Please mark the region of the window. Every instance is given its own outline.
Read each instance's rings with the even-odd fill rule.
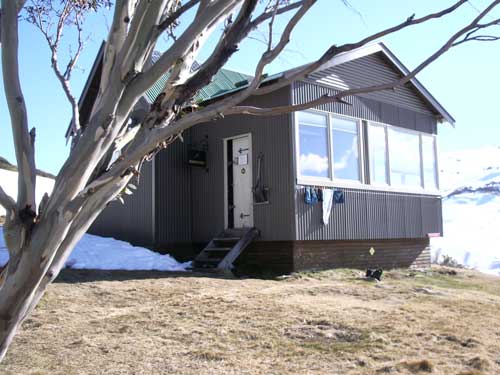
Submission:
[[[333,165],[333,178],[360,181],[358,127],[358,121],[334,116],[336,117],[332,117],[332,143]]]
[[[420,139],[419,134],[397,129],[391,127],[388,129],[389,133],[389,147],[390,169],[390,177],[391,185],[402,186],[414,186],[418,187],[422,186],[421,179],[420,144]]]
[[[299,172],[300,176],[327,178],[329,177],[329,164],[328,149],[327,126],[327,116],[309,112],[298,112],[299,132]]]
[[[438,187],[437,181],[436,158],[435,137],[426,135],[421,135],[422,143],[422,163],[423,167],[424,187],[426,189],[437,189]]]
[[[360,120],[343,116],[312,111],[297,112],[298,125],[297,132],[298,155],[297,153],[298,175],[304,183],[317,183],[334,186],[338,185],[353,186],[360,183],[395,187],[405,190],[427,190],[434,191],[438,189],[436,146],[436,137],[432,135],[389,125],[369,122],[363,127]],[[364,182],[366,167],[368,182]]]
[[[388,184],[387,161],[387,154],[386,131],[385,126],[370,124],[368,128],[369,160],[370,182],[378,184]]]

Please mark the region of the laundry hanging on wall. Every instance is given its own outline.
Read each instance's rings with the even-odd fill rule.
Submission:
[[[333,197],[334,193],[333,189],[325,188],[326,189],[322,189],[322,209],[323,213],[322,217],[323,223],[324,225],[328,225],[331,212],[333,204]]]
[[[304,190],[304,203],[310,205],[308,204],[312,204],[311,197],[311,188],[309,187],[305,187]]]
[[[337,204],[342,204],[345,202],[344,193],[342,190],[336,190],[333,192],[334,202]]]

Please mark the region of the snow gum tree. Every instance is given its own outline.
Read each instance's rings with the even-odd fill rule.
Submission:
[[[333,44],[316,60],[304,66],[289,70],[271,84],[261,86],[265,70],[285,49],[297,24],[316,3],[325,2],[334,10],[340,6],[350,5],[346,0],[116,0],[113,4],[105,0],[1,0],[0,27],[3,82],[7,101],[18,168],[18,196],[10,197],[0,186],[0,203],[7,211],[4,234],[9,253],[9,261],[2,273],[0,291],[0,360],[4,357],[17,329],[35,307],[49,285],[59,273],[72,249],[106,205],[128,190],[139,174],[143,164],[182,135],[183,131],[199,123],[242,113],[256,116],[281,114],[312,107],[329,102],[344,102],[348,96],[380,90],[390,90],[405,84],[450,48],[471,41],[490,41],[499,39],[494,34],[500,22],[494,15],[500,0],[492,1],[461,26],[431,56],[423,56],[421,64],[401,79],[370,87],[358,87],[319,97],[300,105],[266,108],[241,105],[243,101],[253,95],[267,94],[305,77],[335,56],[406,28],[432,20],[440,22],[466,4],[467,0],[452,2],[440,11],[418,16],[412,15],[389,28],[345,44]],[[38,28],[45,38],[51,53],[51,66],[72,108],[71,133],[74,137],[72,150],[57,176],[52,194],[44,196],[37,208],[35,201],[36,167],[34,154],[35,130],[31,129],[21,84],[18,60],[18,23],[27,21]],[[87,12],[98,11],[103,7],[115,7],[106,41],[100,87],[88,121],[80,124],[78,106],[70,86],[71,75],[85,42],[84,19]],[[247,86],[229,96],[205,106],[197,106],[193,98],[235,53],[245,53],[237,48],[251,32],[261,26],[266,35],[265,48],[254,68],[254,76]],[[167,71],[169,78],[140,126],[129,127],[128,118],[138,99]],[[57,58],[63,31],[72,27],[77,38],[73,52],[63,68]],[[151,64],[151,56],[160,38],[168,38],[168,45],[155,62]],[[208,56],[195,71],[191,68],[201,49],[211,47]],[[284,25],[276,37],[277,18],[282,18]],[[121,154],[117,159],[110,156],[117,153]]]

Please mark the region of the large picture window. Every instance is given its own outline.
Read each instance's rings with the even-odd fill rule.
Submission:
[[[422,190],[437,191],[438,185],[436,147],[436,139],[434,135],[383,124],[367,122],[363,127],[360,120],[349,117],[312,111],[297,112],[298,127],[297,136],[298,153],[297,154],[298,176],[305,183],[318,181],[330,183],[334,186],[353,183],[363,183],[372,185],[387,186],[407,190]]]
[[[327,116],[325,115],[308,112],[299,112],[298,116],[299,126],[299,171],[301,176],[325,178],[329,178],[329,160],[327,130]]]

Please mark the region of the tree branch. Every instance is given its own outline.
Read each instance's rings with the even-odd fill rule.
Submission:
[[[492,3],[477,17],[469,24],[454,34],[435,52],[409,73],[397,80],[381,84],[341,91],[333,95],[326,94],[321,97],[301,104],[268,108],[262,108],[250,106],[236,106],[224,112],[226,115],[245,114],[263,116],[274,116],[319,106],[325,104],[335,102],[341,102],[345,104],[349,104],[342,99],[346,97],[374,92],[378,91],[393,90],[404,85],[414,78],[419,73],[451,48],[467,41],[475,40],[474,38],[466,37],[458,43],[455,42],[461,37],[469,35],[471,30],[477,30],[480,20],[499,4],[500,0],[497,0]],[[493,21],[490,25],[495,25],[497,21]],[[496,37],[494,40],[500,39]]]
[[[130,84],[127,90],[129,95],[134,99],[142,94],[147,90],[167,72],[180,60],[188,53],[193,44],[205,30],[209,29],[222,18],[235,8],[242,0],[220,0],[206,6],[203,12],[199,13],[178,39],[165,51],[157,62],[144,72],[136,77]]]
[[[160,146],[163,140],[181,133],[182,131],[195,124],[216,117],[225,110],[239,103],[250,95],[259,86],[264,68],[276,58],[289,42],[291,33],[297,24],[310,8],[315,4],[317,0],[306,0],[299,10],[294,14],[287,24],[279,41],[274,48],[265,52],[257,65],[254,78],[249,87],[228,98],[222,100],[215,105],[211,106],[199,111],[188,114],[181,118],[173,122],[175,114],[169,112],[168,116],[160,113],[160,120],[170,126],[161,126],[154,128],[149,128],[143,127],[130,146],[122,159],[113,165],[108,171],[92,182],[97,186],[105,183],[107,179],[115,177],[119,175],[128,169],[130,165],[137,163],[143,156],[146,149],[148,154]]]
[[[191,0],[186,3],[178,8],[174,11],[166,16],[159,24],[157,27],[158,31],[161,32],[171,28],[182,15],[201,1],[199,0]]]
[[[75,96],[72,93],[70,82],[72,72],[77,63],[85,44],[83,36],[83,27],[84,13],[88,10],[84,5],[68,1],[62,3],[62,9],[57,4],[55,7],[51,1],[47,2],[40,0],[32,0],[33,5],[26,7],[27,16],[27,20],[37,28],[45,38],[51,53],[51,66],[71,106],[72,112],[71,133],[76,134],[80,129],[80,124],[78,103]],[[77,35],[77,44],[75,53],[70,53],[69,60],[63,73],[59,66],[58,57],[59,48],[64,31],[66,26],[72,26],[76,27]],[[103,5],[106,0],[100,0],[93,6],[98,7]],[[55,26],[55,30],[51,29]]]
[[[441,11],[437,12],[418,18],[413,15],[407,18],[404,22],[371,35],[354,43],[349,43],[339,46],[333,45],[327,49],[319,59],[302,67],[291,69],[283,73],[281,77],[274,83],[270,85],[261,88],[254,93],[257,95],[264,95],[277,90],[290,84],[291,82],[305,78],[309,74],[313,72],[329,61],[338,54],[350,51],[405,28],[426,22],[430,20],[440,18],[453,12],[469,0],[460,0],[451,6]]]
[[[135,1],[133,0],[117,0],[115,4],[113,20],[105,47],[100,86],[100,92],[104,91],[104,87],[108,87],[111,73],[116,61],[116,57],[122,47],[127,35],[127,28],[133,13],[133,9]]]
[[[4,207],[7,211],[14,210],[15,210],[16,207],[14,199],[7,194],[2,188],[0,185],[0,205]]]
[[[20,209],[30,208],[33,212],[36,208],[35,195],[36,173],[34,150],[28,128],[28,122],[26,106],[20,83],[19,75],[18,52],[18,12],[22,3],[16,4],[16,2],[7,0],[2,0],[1,45],[3,80],[5,93],[10,114],[18,169],[18,191],[17,204]]]

